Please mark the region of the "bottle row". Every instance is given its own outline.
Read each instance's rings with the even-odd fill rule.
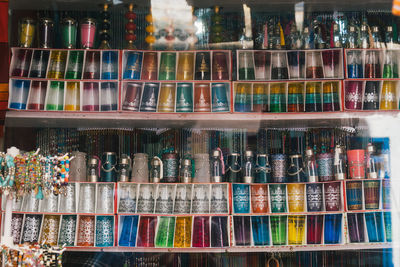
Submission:
[[[231,73],[231,53],[225,50],[205,51],[191,51],[177,52],[173,51],[167,52],[128,50],[58,50],[48,49],[44,50],[30,49],[12,48],[12,58],[10,68],[10,76],[15,77],[43,78],[52,79],[117,80],[121,79],[125,80],[143,80],[150,81],[161,80],[184,81],[203,80],[228,81],[232,80]]]
[[[9,108],[20,110],[75,111],[116,111],[120,110],[142,112],[188,112],[231,112],[231,83],[189,82],[191,83],[161,82],[122,82],[120,86],[118,82],[81,82],[65,80],[49,80],[11,79],[9,85]],[[332,81],[294,82],[275,82],[263,83],[233,82],[233,112],[329,112],[342,110],[342,81]],[[359,81],[345,80],[344,85],[344,110],[399,110],[400,82],[391,80]]]
[[[134,80],[153,81],[157,80],[182,81],[202,80],[207,81],[232,81],[232,56],[230,50],[186,51],[181,52],[169,51],[111,50],[74,50],[32,49],[12,48],[12,57],[10,67],[10,76],[17,78],[23,77],[28,78],[103,80]],[[246,50],[237,50],[236,58],[237,81],[244,81],[339,79],[346,77],[350,79],[365,78],[365,79],[390,78],[399,78],[398,62],[400,58],[400,50],[372,49],[327,49],[325,50],[290,50],[286,51]]]
[[[70,111],[83,111],[87,112],[96,111],[118,111],[119,96],[121,101],[122,110],[130,111],[153,112],[230,112],[230,83],[153,83],[123,82],[121,86],[122,94],[119,93],[119,82],[80,82],[64,80],[56,80],[42,81],[44,80],[10,79],[9,109],[23,110]]]
[[[400,50],[372,49],[374,50],[358,49],[350,49],[345,51],[346,73],[346,77],[350,79],[357,78],[373,79],[376,78],[399,78],[399,73],[398,64],[400,57]]]
[[[122,82],[122,110],[130,111],[151,112],[213,112],[230,112],[230,103],[231,95],[230,83],[177,83],[173,82],[165,83],[152,83],[130,82]]]
[[[335,182],[313,183],[301,184],[297,183],[289,184],[232,184],[232,196],[233,214],[282,213],[325,212],[330,212],[346,210],[367,210],[390,209],[390,184],[388,180],[376,181],[363,180],[365,181],[346,181],[344,188],[342,182]]]
[[[224,157],[222,152],[219,148],[212,150],[211,154],[204,153],[194,154],[193,159],[188,155],[181,159],[178,154],[173,152],[163,153],[160,159],[156,156],[150,159],[147,153],[134,153],[132,164],[130,157],[123,155],[118,158],[115,152],[104,152],[100,160],[96,157],[92,157],[86,162],[86,153],[80,152],[75,152],[79,157],[71,161],[71,180],[82,182],[89,181],[94,182],[98,181],[105,182],[129,182],[146,183],[150,182],[175,183],[188,183],[192,182],[199,183],[221,182],[240,183],[280,183],[323,182],[350,179],[387,179],[391,177],[390,170],[390,152],[388,139],[370,138],[367,145],[354,142],[354,148],[346,148],[340,145],[336,145],[332,152],[315,153],[312,148],[305,148],[305,154],[301,153],[300,144],[296,148],[296,152],[292,151],[286,154],[279,153],[270,155],[266,154],[256,154],[250,150],[245,151],[243,157],[238,153],[231,153]]]
[[[325,50],[290,50],[286,51],[242,50],[237,50],[237,80],[285,80],[322,79],[341,79],[344,77],[343,72],[343,60],[342,49],[327,49]]]
[[[17,77],[42,78],[53,79],[102,80],[119,80],[119,64],[120,50],[48,50],[26,49],[12,48],[12,57],[10,67],[10,77]]]
[[[390,209],[390,180],[364,180],[363,181],[329,182],[318,183],[268,184],[232,184],[230,188],[228,183],[198,184],[156,184],[118,183],[118,190],[115,191],[115,183],[69,183],[60,195],[49,194],[40,201],[34,191],[22,198],[13,198],[13,211],[33,213],[37,212],[50,213],[84,213],[107,214],[124,213],[131,214],[215,214],[242,214],[293,213],[316,212],[337,212],[341,211]],[[230,199],[232,199],[232,209],[230,209]],[[3,200],[3,210],[6,205]]]
[[[251,83],[233,82],[234,98],[234,112],[319,112],[341,111],[341,81],[319,81],[317,82],[292,82],[284,83],[280,82],[260,83]]]
[[[353,81],[347,80],[344,81],[345,93],[344,91],[345,96],[344,101],[345,105],[345,110],[399,110],[400,82],[398,81],[389,80],[371,81]]]
[[[373,212],[369,213],[360,213],[348,214],[344,216],[340,214],[312,215],[266,216],[232,216],[233,226],[233,242],[232,246],[240,247],[245,246],[264,246],[295,245],[335,244],[388,242],[392,242],[392,225],[390,212]],[[348,232],[344,233],[347,226]]]
[[[392,224],[390,212],[370,212],[362,213],[311,215],[249,216],[155,216],[123,215],[119,216],[117,228],[114,216],[68,215],[12,214],[12,236],[15,244],[30,243],[41,243],[71,247],[112,247],[181,248],[215,248],[232,247],[302,245],[322,245],[356,243],[379,243],[392,241]]]
[[[12,211],[25,212],[62,213],[85,213],[108,214],[114,214],[115,212],[114,206],[115,192],[115,183],[70,183],[61,189],[64,190],[58,195],[52,194],[45,195],[43,199],[39,199],[36,192],[32,191],[23,197],[13,199]],[[5,210],[5,198],[3,198],[3,210]]]
[[[12,218],[12,223],[11,227],[14,244],[35,243],[43,243],[53,246],[57,245],[71,247],[75,246],[94,247],[113,247],[115,241],[114,216],[68,215],[57,215],[23,214],[13,213]]]
[[[68,111],[118,111],[119,82],[81,82],[62,80],[56,80],[42,81],[44,80],[11,79],[9,84],[10,88],[9,101],[9,109],[25,110]]]
[[[231,52],[226,50],[198,51],[169,51],[165,52],[155,51],[123,50],[122,59],[122,66],[123,75],[122,79],[135,80],[166,80],[189,81],[198,80],[231,81],[232,65]]]

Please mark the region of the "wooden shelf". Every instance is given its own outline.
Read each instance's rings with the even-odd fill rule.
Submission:
[[[44,111],[40,112],[30,111],[7,111],[5,122],[6,127],[39,127],[78,128],[211,128],[215,129],[222,128],[238,128],[255,129],[268,127],[285,128],[328,127],[335,127],[339,125],[350,127],[359,127],[366,126],[369,119],[396,118],[400,113],[400,111],[369,111],[310,113],[204,113],[163,113],[129,112],[118,111],[114,112],[88,113],[89,112],[48,112]]]

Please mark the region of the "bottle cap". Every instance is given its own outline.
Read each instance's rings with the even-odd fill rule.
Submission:
[[[361,25],[361,31],[367,31],[367,26],[365,25]]]
[[[313,156],[314,155],[313,150],[314,149],[308,149],[305,151],[307,156]]]
[[[119,164],[124,165],[130,164],[129,163],[129,159],[126,157],[122,157],[121,159],[120,157]]]
[[[253,156],[253,152],[249,150],[245,151],[245,156],[248,157],[252,157]]]
[[[97,165],[98,163],[98,159],[96,158],[91,158],[89,161],[89,165]]]
[[[387,26],[387,32],[392,32],[393,31],[393,27],[391,26]]]
[[[374,153],[375,151],[375,146],[373,144],[369,143],[367,146],[367,152],[370,153]]]
[[[160,161],[158,159],[154,158],[153,160],[152,158],[151,165],[155,166],[159,166],[160,165]]]
[[[372,28],[372,32],[379,32],[379,30],[378,26],[373,26]]]
[[[339,153],[343,153],[344,151],[343,152],[343,147],[339,145],[338,144],[335,148],[335,152]]]
[[[182,165],[185,166],[191,166],[191,160],[189,159],[184,159]]]
[[[221,155],[220,151],[218,150],[213,150],[212,155],[214,157],[220,157]]]

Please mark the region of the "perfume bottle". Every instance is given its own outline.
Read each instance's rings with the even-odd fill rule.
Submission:
[[[342,180],[346,179],[346,156],[344,152],[344,148],[342,146],[338,145],[337,144],[335,148],[334,167],[335,179],[338,180]]]
[[[393,51],[387,50],[385,55],[385,59],[383,71],[383,78],[398,78],[398,66],[396,60],[397,58]]]
[[[313,42],[311,40],[311,36],[308,27],[305,27],[301,36],[302,48],[303,49],[312,49],[313,47]]]
[[[160,158],[156,157],[154,157],[151,162],[150,177],[150,182],[155,183],[159,183],[163,177],[162,171],[163,169],[163,164]]]
[[[385,38],[386,48],[389,49],[393,49],[395,45],[394,39],[393,36],[393,27],[391,26],[387,26],[385,34]]]
[[[273,33],[271,39],[271,43],[272,49],[278,49],[276,50],[282,49],[280,34],[280,27],[278,23],[277,25],[275,25]]]
[[[183,159],[180,169],[179,176],[179,181],[182,183],[191,183],[192,181],[192,167],[191,160],[189,159]]]
[[[253,183],[254,181],[255,174],[255,170],[254,155],[252,151],[246,150],[248,151],[245,151],[244,161],[243,176],[243,182],[246,183]]]
[[[342,38],[340,32],[339,25],[336,23],[334,23],[333,26],[333,31],[332,35],[333,39],[331,43],[332,45],[333,43],[333,48],[341,48],[342,46]]]
[[[212,151],[212,155],[210,164],[211,166],[211,174],[212,182],[223,182],[223,163],[221,159],[221,155],[222,156],[220,149],[216,149]]]
[[[314,27],[314,48],[317,49],[322,49],[326,48],[326,44],[322,27],[318,22],[314,22],[315,26]]]
[[[373,26],[372,29],[372,38],[374,43],[373,44],[374,48],[384,48],[384,45],[382,41],[378,26]]]
[[[362,25],[361,24],[360,37],[360,44],[361,48],[366,49],[366,48],[370,48],[369,40],[368,27],[368,26],[364,21]]]
[[[298,50],[302,48],[302,40],[300,35],[298,31],[297,30],[295,22],[294,24],[293,22],[290,29],[290,33],[288,37],[288,49],[294,50]]]
[[[376,163],[375,146],[372,144],[370,142],[367,146],[366,164],[367,166],[367,178],[370,179],[377,179],[378,177],[378,175]]]
[[[318,174],[316,160],[313,149],[310,148],[305,151],[305,165],[306,173],[308,180],[308,182],[318,182]]]
[[[349,48],[358,48],[358,34],[357,34],[355,26],[350,26],[349,29],[348,38],[346,43],[346,47]]]

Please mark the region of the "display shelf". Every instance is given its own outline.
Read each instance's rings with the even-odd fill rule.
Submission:
[[[400,111],[397,110],[393,111],[366,111],[311,113],[267,113],[259,114],[255,113],[229,114],[205,113],[177,114],[168,113],[164,114],[157,113],[108,112],[97,113],[79,112],[60,112],[8,111],[6,114],[5,125],[8,127],[48,127],[71,128],[179,128],[239,128],[256,129],[264,127],[304,128],[309,127],[324,127],[340,125],[353,127],[356,126],[365,126],[363,119],[371,119],[378,120],[384,118],[394,118],[399,117]]]
[[[67,251],[83,251],[94,252],[98,251],[105,252],[135,252],[158,253],[168,252],[179,253],[223,253],[228,252],[232,253],[247,252],[251,251],[252,252],[284,252],[307,251],[328,251],[371,249],[377,249],[394,248],[393,243],[367,243],[353,244],[315,245],[296,245],[276,246],[254,247],[217,248],[156,248],[134,247],[110,247],[106,248],[96,247],[67,247]]]

